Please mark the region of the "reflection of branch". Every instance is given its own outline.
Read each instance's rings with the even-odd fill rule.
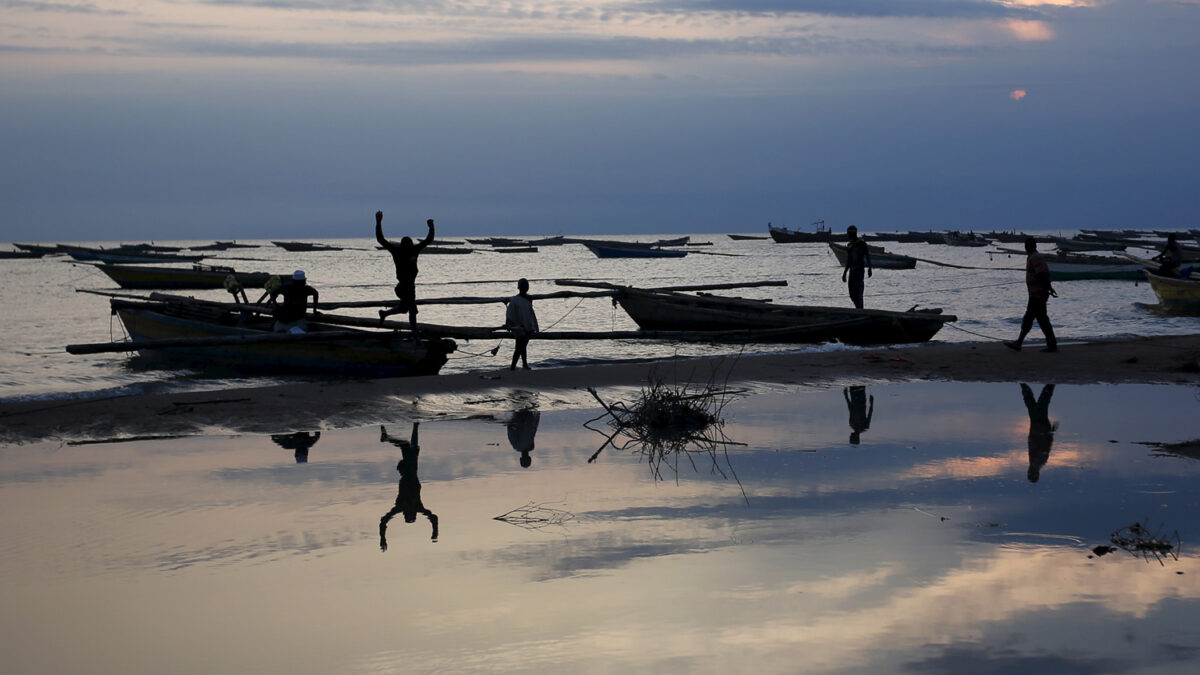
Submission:
[[[493,519],[528,529],[539,529],[553,525],[561,526],[570,520],[575,518],[574,514],[562,510],[549,507],[544,503],[536,504],[532,502],[514,509]]]
[[[606,436],[605,441],[587,461],[594,462],[601,452],[610,445],[618,450],[633,450],[645,456],[655,481],[663,480],[663,466],[674,472],[678,481],[679,459],[686,458],[694,471],[699,471],[694,454],[707,453],[711,462],[711,472],[727,479],[732,475],[746,499],[744,488],[732,466],[728,452],[729,446],[746,445],[730,440],[723,432],[724,422],[720,416],[724,407],[737,392],[710,382],[697,390],[690,390],[688,385],[668,385],[652,376],[650,383],[644,387],[636,401],[628,405],[622,402],[608,403],[592,388],[587,389],[606,412],[584,423],[584,427]],[[590,425],[607,418],[611,432]],[[722,451],[725,468],[716,453],[719,447]],[[617,440],[621,436],[626,437],[623,442]]]
[[[1145,524],[1135,523],[1111,533],[1110,539],[1114,545],[1136,556],[1140,555],[1148,562],[1151,556],[1162,565],[1165,557],[1170,557],[1177,561],[1181,545],[1181,541],[1177,530],[1166,537],[1162,537],[1162,525],[1153,535]]]

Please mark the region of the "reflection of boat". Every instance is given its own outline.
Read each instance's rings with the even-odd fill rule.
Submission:
[[[231,267],[196,264],[189,268],[177,267],[151,267],[140,265],[125,266],[104,264],[95,266],[107,275],[121,287],[129,289],[193,289],[222,288],[226,278],[232,274],[243,288],[262,288],[271,275],[263,272],[255,272],[251,273],[237,272]]]
[[[792,243],[813,242],[824,243],[836,241],[841,242],[848,241],[849,235],[845,233],[835,234],[826,228],[823,220],[813,223],[816,227],[815,232],[803,232],[789,229],[785,227],[774,226],[768,223],[768,231],[771,238],[778,243]]]
[[[1143,273],[1148,280],[1163,309],[1174,313],[1189,314],[1200,314],[1200,280],[1190,279],[1180,279],[1161,276],[1146,269]]]
[[[113,299],[111,305],[134,341],[124,349],[131,352],[140,342],[151,341],[137,349],[144,357],[190,365],[223,367],[241,372],[268,372],[319,373],[350,376],[387,377],[437,374],[457,345],[450,339],[434,339],[415,344],[407,332],[356,329],[309,320],[309,332],[300,334],[273,333],[273,318],[246,311],[234,311],[217,303],[178,300],[136,301]],[[75,346],[71,353],[87,353],[86,346]]]
[[[322,251],[336,251],[345,250],[341,247],[324,244],[305,242],[294,242],[272,241],[273,244],[288,251],[295,252]]]
[[[888,253],[880,246],[869,246],[871,264],[873,268],[890,269],[913,269],[916,265],[916,258],[900,254]],[[846,265],[848,245],[830,242],[829,245],[840,265]]]
[[[940,309],[896,311],[817,306],[784,305],[765,301],[623,287],[616,287],[615,299],[642,330],[697,331],[720,331],[743,330],[770,331],[765,341],[815,343],[835,340],[850,344],[881,344],[923,342],[932,338],[945,323],[957,320],[955,316],[942,314]]]
[[[687,255],[689,251],[682,249],[672,249],[652,247],[630,247],[618,245],[589,244],[585,244],[588,249],[599,258],[681,258]]]

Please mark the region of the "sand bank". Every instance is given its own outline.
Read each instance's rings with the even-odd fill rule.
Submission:
[[[793,354],[694,359],[517,371],[505,369],[426,377],[302,384],[151,396],[134,395],[105,399],[0,403],[0,442],[11,444],[50,440],[73,440],[153,435],[182,435],[202,433],[262,433],[361,426],[428,416],[419,403],[422,397],[446,395],[501,396],[513,391],[541,393],[541,401],[590,401],[585,389],[642,385],[652,376],[702,384],[714,380],[752,387],[756,384],[790,385],[927,380],[1058,383],[1157,383],[1200,384],[1200,334],[1162,337],[1065,342],[1057,354],[1041,353],[1033,345],[1018,354],[997,343],[937,343],[901,348],[849,349]]]

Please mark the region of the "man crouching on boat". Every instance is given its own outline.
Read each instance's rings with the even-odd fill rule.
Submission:
[[[278,304],[274,312],[275,321],[274,332],[299,333],[306,333],[308,329],[307,318],[307,299],[310,295],[313,299],[313,310],[315,314],[319,296],[318,290],[306,284],[306,277],[303,270],[297,270],[293,273],[291,281],[271,293],[270,302],[274,303],[279,295],[283,296],[283,304]]]

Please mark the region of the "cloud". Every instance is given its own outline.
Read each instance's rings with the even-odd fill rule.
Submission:
[[[1009,93],[1009,98],[1017,101],[1024,99],[1027,95],[1027,91],[1023,89],[1015,89]]]
[[[53,2],[41,2],[34,0],[1,0],[0,7],[12,10],[19,10],[52,13],[87,14],[118,15],[126,15],[125,10],[103,9],[92,4],[69,4]]]

